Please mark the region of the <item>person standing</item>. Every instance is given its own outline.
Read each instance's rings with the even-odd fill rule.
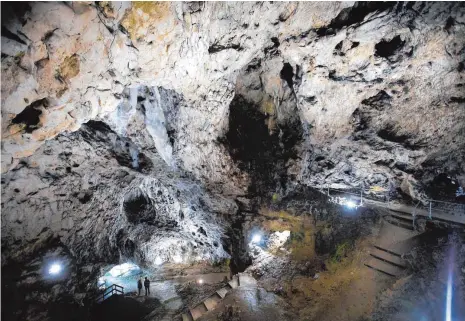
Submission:
[[[142,285],[142,278],[140,277],[137,283],[138,291],[138,293],[139,297],[141,295]]]
[[[145,294],[146,296],[150,294],[150,282],[147,277],[145,277],[144,284],[145,290]]]

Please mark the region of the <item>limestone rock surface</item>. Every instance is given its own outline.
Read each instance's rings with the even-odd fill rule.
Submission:
[[[2,3],[1,72],[2,264],[30,261],[30,255],[57,242],[73,259],[71,265],[84,266],[92,262],[113,263],[129,259],[155,269],[160,262],[189,263],[198,260],[221,260],[231,256],[230,226],[239,212],[255,212],[263,200],[285,197],[298,187],[367,190],[406,202],[428,199],[455,200],[455,190],[465,184],[465,9],[462,3],[442,2],[118,2],[39,2],[15,4]],[[441,193],[435,192],[434,186],[441,186]]]

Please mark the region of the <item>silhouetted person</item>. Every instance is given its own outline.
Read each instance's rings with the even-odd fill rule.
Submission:
[[[146,296],[150,294],[150,282],[147,277],[145,277],[144,284],[145,290],[145,294]]]
[[[141,293],[142,287],[142,278],[139,278],[138,282],[137,283],[138,291],[138,295],[142,294]]]

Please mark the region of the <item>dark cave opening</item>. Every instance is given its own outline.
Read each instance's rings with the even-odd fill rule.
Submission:
[[[127,218],[130,223],[138,223],[142,221],[152,221],[156,218],[156,214],[155,210],[152,205],[150,199],[141,192],[137,192],[126,195],[123,203],[123,207]]]
[[[289,159],[297,157],[297,153],[295,148],[302,136],[302,130],[300,123],[294,122],[283,125],[278,125],[278,130],[271,131],[267,123],[269,116],[261,112],[259,106],[246,100],[243,96],[236,95],[233,99],[230,105],[229,122],[229,129],[223,142],[228,148],[231,156],[241,169],[249,173],[252,177],[252,181],[248,192],[253,195],[263,195],[268,191],[273,190],[282,177],[286,177],[286,164]]]
[[[453,202],[465,203],[465,195],[458,195],[457,191],[459,190],[460,186],[457,180],[450,175],[446,173],[441,173],[436,175],[426,188],[426,192],[432,199],[441,200],[445,200]]]

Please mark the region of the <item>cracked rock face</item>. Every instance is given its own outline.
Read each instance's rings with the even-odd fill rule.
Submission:
[[[2,83],[1,87],[2,145],[2,254],[5,262],[24,260],[53,240],[68,250],[79,264],[132,260],[153,268],[157,262],[190,262],[198,260],[217,260],[231,256],[225,250],[225,232],[237,210],[254,211],[263,199],[287,195],[298,186],[317,188],[373,189],[399,199],[454,199],[456,187],[465,185],[465,73],[465,8],[459,3],[276,2],[272,3],[196,2],[173,3],[113,2],[43,3],[2,4]],[[431,187],[440,184],[447,193],[433,194]]]

